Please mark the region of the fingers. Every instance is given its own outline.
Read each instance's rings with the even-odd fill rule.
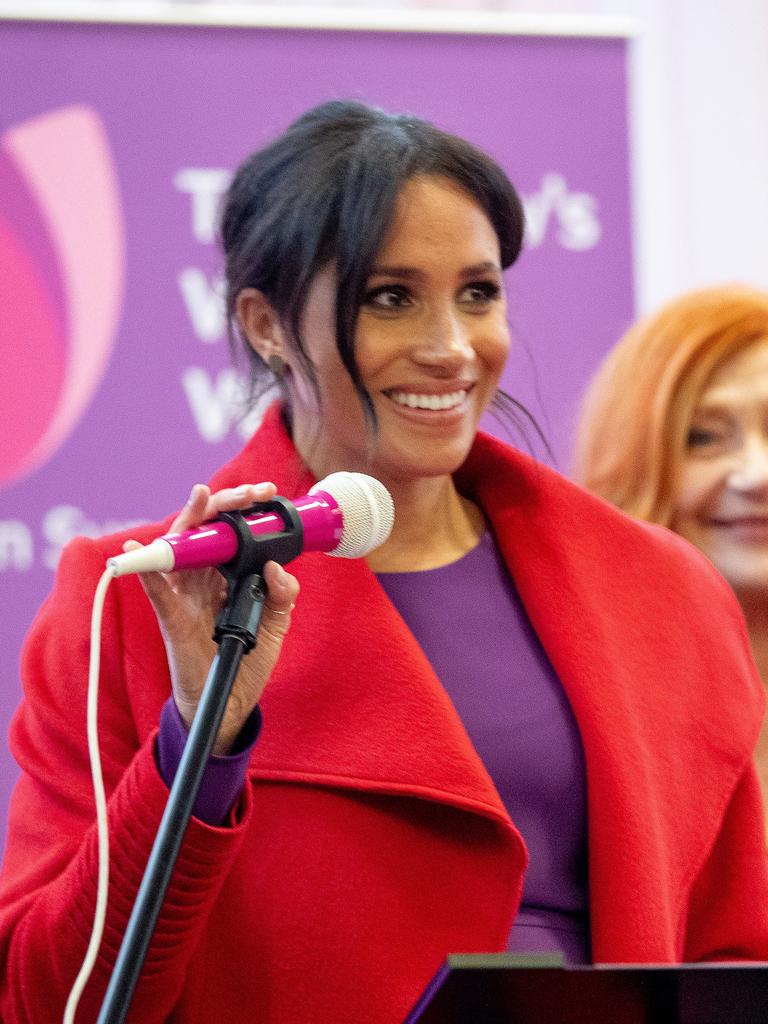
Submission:
[[[270,482],[265,482],[254,484],[246,484],[234,489],[225,489],[212,495],[209,504],[208,511],[212,511],[216,514],[222,511],[227,511],[247,507],[255,502],[266,501],[275,496],[277,490],[274,484]]]
[[[157,614],[164,633],[177,639],[187,636],[193,622],[199,622],[201,614],[206,618],[215,613],[225,599],[226,585],[222,576],[214,570],[203,569],[190,573],[172,573],[148,572],[139,574],[140,581]],[[226,489],[212,494],[207,486],[199,484],[193,486],[187,503],[172,524],[171,532],[180,532],[215,518],[220,512],[249,507],[256,502],[269,500],[277,492],[273,483],[267,482]],[[298,581],[275,562],[268,562],[263,572],[267,591],[262,624],[266,635],[279,644],[290,626],[290,615],[299,591]],[[142,547],[136,540],[130,540],[123,545],[124,552]]]
[[[195,484],[192,488],[187,502],[171,525],[170,532],[179,532],[196,526],[203,522],[213,519],[221,512],[246,508],[257,502],[270,500],[276,493],[276,486],[270,482],[242,485],[236,488],[227,488],[212,494],[209,487],[203,484]]]
[[[171,525],[170,532],[180,532],[205,521],[205,513],[210,496],[210,488],[202,484],[196,484],[192,487],[186,503]]]
[[[145,592],[154,606],[161,620],[170,613],[174,594],[173,586],[166,574],[155,572],[149,573],[140,573],[139,578]],[[121,546],[124,552],[139,549],[142,545],[134,540],[128,540]]]

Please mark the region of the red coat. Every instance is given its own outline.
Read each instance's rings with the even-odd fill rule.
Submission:
[[[255,748],[235,827],[215,828],[192,821],[133,1006],[131,1020],[279,1024],[397,1024],[448,952],[503,950],[519,902],[526,856],[524,846],[431,668],[364,561],[309,554],[292,563],[303,586],[288,641],[263,701],[265,728]],[[728,588],[704,559],[671,533],[635,522],[499,441],[480,435],[458,483],[483,506],[534,626],[567,691],[581,731],[587,764],[592,948],[597,962],[654,962],[730,957],[768,959],[768,884],[759,791],[750,759],[762,714],[762,688],[752,665],[740,612]],[[97,846],[84,732],[89,607],[105,558],[122,544],[115,538],[76,541],[64,554],[54,591],[33,627],[24,658],[25,697],[12,726],[12,745],[23,772],[13,799],[0,914],[1,1008],[3,1022],[56,1022],[82,958],[93,914]],[[100,723],[110,814],[112,855],[108,923],[100,957],[78,1021],[94,1019],[167,794],[151,753],[159,712],[170,690],[164,652],[154,617],[135,577],[113,583],[105,615]],[[214,487],[273,478],[282,493],[302,494],[311,483],[273,413],[246,450],[214,478]],[[137,532],[145,540],[162,529],[157,526]]]

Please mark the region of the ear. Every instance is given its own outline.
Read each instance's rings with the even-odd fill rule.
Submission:
[[[285,361],[287,353],[285,333],[279,316],[262,292],[254,288],[244,288],[236,296],[235,310],[240,329],[250,345],[265,363],[269,363],[270,357],[277,356]]]

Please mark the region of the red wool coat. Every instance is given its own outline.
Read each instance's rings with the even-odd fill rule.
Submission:
[[[265,727],[254,752],[234,828],[215,828],[192,820],[129,1018],[146,1024],[226,1021],[230,1024],[397,1024],[449,952],[502,950],[518,907],[526,859],[524,846],[427,660],[364,562],[307,553],[292,564],[303,587],[283,654],[263,700]],[[758,785],[750,760],[762,712],[762,688],[752,665],[739,609],[725,584],[698,554],[667,531],[636,523],[520,453],[481,434],[458,481],[483,508],[541,641],[565,687],[581,731],[587,764],[592,947],[596,962],[655,962],[737,957],[768,959],[768,879]],[[76,542],[63,555],[54,593],[36,619],[24,656],[25,697],[12,726],[11,742],[23,773],[13,798],[0,913],[0,1011],[4,1024],[58,1022],[90,933],[95,896],[96,842],[85,733],[89,605],[106,556],[120,549],[122,536]],[[151,609],[135,577],[113,582],[105,614],[100,717],[112,850],[108,919],[104,943],[77,1020],[94,1021],[167,795],[152,756],[159,711],[170,690],[164,651]],[[306,492],[310,482],[274,412],[244,452],[214,478],[215,488],[270,478],[289,496]],[[163,524],[137,532],[147,541]]]

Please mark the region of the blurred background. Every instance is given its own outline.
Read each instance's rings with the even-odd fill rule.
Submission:
[[[95,7],[115,16],[161,17],[163,8],[185,19],[193,9],[199,18],[259,19],[266,10],[272,19],[299,22],[305,15],[353,20],[371,12],[391,12],[392,26],[403,13],[433,17],[436,32],[445,25],[440,12],[464,13],[471,32],[472,14],[529,16],[531,26],[557,31],[558,21],[568,29],[591,18],[625,24],[631,34],[630,86],[636,301],[640,312],[654,307],[670,296],[696,286],[724,280],[746,279],[765,285],[768,281],[765,240],[768,235],[768,118],[764,112],[768,91],[768,0],[464,0],[340,0],[332,5],[320,0],[283,0],[273,7],[248,0],[210,0],[202,2],[99,0],[87,4],[61,0],[38,4],[33,0],[19,0],[17,4],[0,3],[0,8],[27,14],[37,7],[66,16]]]

